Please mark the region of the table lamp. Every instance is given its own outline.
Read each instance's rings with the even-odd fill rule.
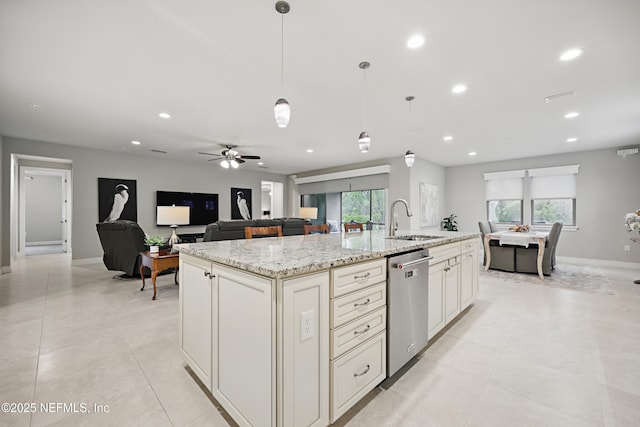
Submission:
[[[301,218],[308,219],[317,219],[317,210],[319,210],[315,207],[301,207],[299,211],[299,215]]]
[[[180,240],[176,233],[176,230],[179,225],[189,225],[189,212],[190,208],[187,206],[174,206],[157,206],[157,225],[169,225],[173,229],[172,234],[168,241],[169,244],[173,250],[173,245],[177,244]]]

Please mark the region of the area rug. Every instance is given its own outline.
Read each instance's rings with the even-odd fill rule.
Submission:
[[[550,276],[545,276],[545,280],[540,280],[536,274],[513,273],[496,270],[489,270],[485,272],[481,265],[481,277],[485,277],[515,283],[523,283],[554,287],[595,294],[615,295],[615,292],[609,281],[599,268],[590,266],[574,265],[557,265]]]

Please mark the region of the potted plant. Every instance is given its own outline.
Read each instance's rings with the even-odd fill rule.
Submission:
[[[149,249],[150,253],[155,253],[159,252],[159,249],[161,245],[165,243],[165,238],[161,236],[149,236],[145,238],[145,244],[149,246]]]
[[[455,214],[451,214],[450,216],[442,219],[441,224],[442,229],[448,231],[458,231],[457,225],[456,216]]]

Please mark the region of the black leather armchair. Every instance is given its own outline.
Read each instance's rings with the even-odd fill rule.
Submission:
[[[140,258],[139,253],[147,249],[145,245],[145,233],[137,223],[129,220],[118,220],[111,222],[106,222],[95,224],[104,253],[103,257],[103,261],[108,270],[115,271],[123,271],[127,277],[132,277],[139,276],[139,272]]]
[[[497,240],[492,240],[489,242],[491,254],[491,263],[489,268],[511,272],[515,272],[515,252],[516,248],[514,246],[506,245],[501,246]],[[481,234],[482,243],[484,246],[484,240],[485,234],[488,234],[492,232],[489,222],[483,222],[481,221],[478,223]],[[486,265],[487,254],[485,253],[483,265]]]
[[[562,223],[557,222],[553,224],[547,240],[542,262],[542,270],[544,275],[550,275],[556,264],[555,253],[559,238],[563,225]],[[516,271],[522,273],[538,273],[537,268],[538,244],[531,244],[528,248],[522,247],[516,248]]]

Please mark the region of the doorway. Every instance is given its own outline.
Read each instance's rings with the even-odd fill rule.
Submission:
[[[11,257],[51,254],[69,254],[71,250],[71,213],[72,209],[71,162],[60,159],[41,158],[30,156],[13,156],[12,162],[15,173],[12,186],[12,191],[17,197],[12,196],[12,213],[11,218],[12,230],[16,230],[17,234],[12,236]]]
[[[261,181],[261,218],[282,218],[284,215],[284,188],[283,183],[267,181]]]

